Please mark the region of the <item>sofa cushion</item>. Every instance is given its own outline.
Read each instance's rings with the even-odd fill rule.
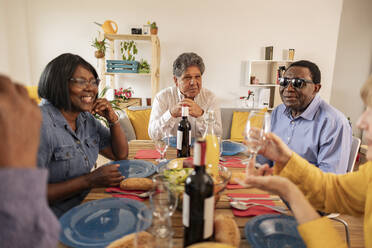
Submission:
[[[120,114],[120,116],[119,123],[122,129],[126,135],[128,141],[137,139],[136,138],[136,135],[133,127],[130,120],[129,119],[125,111],[121,111]]]
[[[230,139],[233,141],[242,142],[244,139],[244,131],[248,116],[250,112],[243,112],[237,111],[233,113],[233,115],[231,127],[231,132]]]
[[[247,109],[243,111],[235,111],[233,114],[233,116],[231,126],[231,132],[230,139],[234,141],[241,142],[244,140],[244,131],[250,112],[248,112],[252,109]],[[264,108],[259,111],[263,113],[267,112],[267,108]]]
[[[35,86],[26,86],[26,88],[28,92],[30,98],[35,100],[37,103],[38,104],[39,104],[41,100],[38,95],[38,87],[37,85]]]
[[[135,133],[137,139],[142,140],[150,140],[150,138],[148,134],[148,128],[151,111],[151,108],[147,109],[143,109],[135,110],[126,109],[126,113],[134,129]]]

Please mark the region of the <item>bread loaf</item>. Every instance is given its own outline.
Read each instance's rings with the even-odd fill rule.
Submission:
[[[105,248],[135,248],[135,243],[134,243],[136,236],[135,232],[131,234],[127,235],[117,240],[116,240],[110,244]],[[153,236],[149,233],[143,231],[139,233],[138,234],[138,241],[137,239],[138,248],[147,247],[148,247],[148,244],[153,244],[155,240]]]
[[[238,227],[235,221],[232,216],[222,215],[217,215],[215,218],[214,222],[215,234],[215,241],[231,245],[235,247],[239,247],[241,237],[240,236],[240,232]]]
[[[230,177],[229,184],[238,184],[235,179],[238,178],[238,180],[244,181],[245,177],[245,173],[243,172],[232,172],[231,179]]]
[[[152,189],[153,185],[153,181],[151,179],[145,178],[130,178],[123,180],[120,184],[120,188],[124,190],[143,190],[147,191]]]

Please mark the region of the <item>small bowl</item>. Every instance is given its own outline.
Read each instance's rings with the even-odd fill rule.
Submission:
[[[231,171],[227,170],[229,169],[224,166],[220,165],[218,167],[219,171],[219,175],[221,180],[217,183],[214,184],[214,188],[215,204],[218,202],[229,181],[231,177]],[[182,210],[183,198],[184,187],[183,190],[180,190],[180,188],[178,185],[176,194],[179,196],[177,209]]]

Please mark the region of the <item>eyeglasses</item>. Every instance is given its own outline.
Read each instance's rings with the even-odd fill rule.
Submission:
[[[194,83],[196,81],[200,81],[201,79],[201,75],[191,76],[187,75],[182,78],[181,79],[183,82],[188,83],[190,83],[193,79]]]
[[[305,86],[307,82],[308,83],[315,83],[312,81],[300,78],[279,78],[279,82],[280,86],[286,88],[291,82],[292,87],[299,89]]]
[[[83,78],[71,78],[70,80],[72,83],[73,81],[75,85],[81,88],[85,88],[89,84],[94,87],[98,87],[100,82],[100,80],[99,78],[88,80],[87,80]]]

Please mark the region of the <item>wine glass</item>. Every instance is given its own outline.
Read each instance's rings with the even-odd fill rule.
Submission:
[[[136,230],[136,236],[134,242],[134,247],[143,248],[169,248],[173,247],[173,240],[172,242],[173,233],[170,214],[163,217],[158,216],[154,214],[154,209],[150,207],[150,213],[148,207],[143,207],[145,208],[140,209],[137,215],[138,220]]]
[[[150,194],[150,204],[153,211],[154,215],[163,218],[167,215],[172,216],[177,207],[178,201],[178,197],[174,190],[172,190],[171,186],[164,175],[158,174],[152,178],[153,182],[153,187]]]
[[[170,137],[166,134],[162,137],[158,138],[154,140],[156,150],[159,152],[161,157],[155,161],[159,163],[167,161],[166,160],[165,155],[168,147],[169,145],[169,139]]]
[[[268,112],[256,111],[251,111],[248,117],[244,133],[247,148],[248,148],[249,159],[255,161],[256,159],[256,155],[263,145],[265,138],[265,134],[270,131],[270,115]],[[246,169],[246,173],[248,173],[248,165],[251,163],[248,163]]]

